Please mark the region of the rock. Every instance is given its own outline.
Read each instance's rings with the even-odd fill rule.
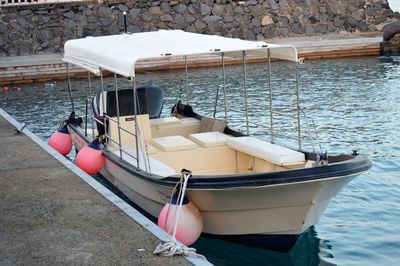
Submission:
[[[139,26],[135,25],[129,25],[128,28],[128,32],[132,33],[141,32],[141,30]]]
[[[182,4],[177,4],[179,5],[174,6],[173,9],[174,10],[178,13],[183,14],[187,9],[186,5]]]
[[[248,7],[253,17],[259,17],[263,15],[263,10],[261,5],[259,4],[251,6]]]
[[[256,37],[252,31],[248,29],[246,29],[243,33],[243,35],[244,39],[249,40],[255,40],[256,38]]]
[[[382,29],[384,40],[388,41],[396,34],[400,32],[400,21],[396,21],[385,25]]]
[[[88,17],[83,15],[80,15],[77,20],[79,25],[83,26],[88,24]]]
[[[18,17],[16,13],[7,13],[5,14],[0,16],[1,17],[1,21],[7,23],[11,21],[12,20],[18,19],[16,18]]]
[[[296,34],[304,34],[305,32],[305,30],[302,24],[300,23],[293,23],[291,27],[292,31]]]
[[[106,19],[101,19],[100,21],[102,26],[105,27],[109,27],[113,24],[113,20],[109,18],[104,18]]]
[[[350,26],[355,27],[357,26],[357,22],[353,17],[349,17],[348,19],[347,17],[347,21]]]
[[[182,14],[179,13],[175,15],[175,22],[177,25],[179,29],[184,29],[187,25],[186,21],[185,20],[185,19]]]
[[[139,9],[133,8],[135,9],[131,9],[129,12],[129,18],[135,19],[136,18],[137,18],[141,11],[141,9]]]
[[[103,7],[100,7],[97,11],[97,15],[100,17],[104,18],[108,18],[112,16],[112,10],[110,8],[102,6]]]
[[[0,22],[0,33],[7,33],[8,29],[7,25],[3,23]]]
[[[367,5],[366,10],[366,14],[369,16],[374,16],[376,15],[376,11],[371,5]]]
[[[395,11],[393,17],[398,20],[400,19],[400,13],[396,11],[396,13]]]
[[[21,17],[17,19],[19,25],[20,25],[24,28],[26,28],[28,24],[25,18],[23,17]]]
[[[234,20],[233,16],[226,14],[224,16],[223,14],[223,19],[225,23],[230,23],[234,21]]]
[[[120,28],[118,25],[114,24],[107,29],[108,34],[113,35],[119,34],[120,33],[124,31],[125,30],[121,29]]]
[[[83,31],[84,33],[83,27],[79,25],[77,28],[76,33],[77,37],[81,37],[79,38],[83,37]]]
[[[289,19],[285,16],[279,16],[278,15],[277,20],[281,25],[285,25],[289,24]]]
[[[118,4],[117,6],[120,11],[128,11],[129,9],[126,5],[122,4]]]
[[[27,55],[31,54],[32,44],[32,43],[28,41],[23,41],[25,42],[20,42],[19,45],[19,55]],[[46,48],[48,45],[47,43],[47,45]]]
[[[195,23],[195,28],[200,31],[206,28],[207,26],[206,24],[197,20]]]
[[[43,9],[39,9],[36,11],[34,11],[34,15],[35,14],[39,15],[48,14],[48,10]]]
[[[196,14],[196,12],[193,6],[194,5],[190,5],[188,8],[189,13],[192,15]]]
[[[269,5],[271,9],[275,11],[279,9],[279,6],[276,2],[276,0],[266,0],[270,2],[268,3],[271,5]]]
[[[32,14],[32,10],[26,9],[27,10],[22,10],[17,13],[22,16],[27,16]]]
[[[283,27],[279,29],[279,35],[282,37],[288,37],[290,33],[288,29],[285,27]]]
[[[338,17],[335,17],[333,22],[335,27],[342,27],[344,24],[344,20],[342,20]]]
[[[317,24],[315,28],[316,32],[319,33],[323,34],[327,33],[327,24],[325,24],[319,23],[321,24]]]
[[[151,15],[161,16],[163,13],[160,7],[161,6],[153,6],[148,9],[148,13]]]
[[[313,25],[305,25],[305,32],[306,36],[311,36],[316,35],[316,33]]]
[[[224,13],[225,12],[223,6],[219,5],[216,4],[212,9],[212,15],[218,16],[222,16]]]
[[[143,13],[142,16],[142,20],[146,22],[151,22],[152,20],[152,16],[146,13]]]
[[[162,2],[160,6],[163,13],[171,13],[172,10],[167,2]]]
[[[339,9],[337,5],[337,1],[328,1],[327,4],[331,14],[336,15],[338,15],[340,13]]]
[[[16,21],[18,20],[12,20],[11,22],[10,20],[9,26],[10,28],[20,32],[23,31],[23,27]]]
[[[335,27],[333,23],[334,22],[328,21],[327,26],[327,28],[328,32],[332,32],[335,31]]]
[[[174,21],[173,17],[169,14],[163,14],[160,18],[161,21],[168,22],[172,22]]]
[[[12,31],[12,33],[11,31],[8,35],[8,39],[12,42],[20,41],[19,40],[23,37],[21,33],[19,32]]]
[[[200,6],[200,12],[202,16],[205,16],[210,15],[212,10],[211,7],[203,3],[201,3]]]
[[[383,15],[379,16],[375,19],[373,23],[376,25],[380,24],[386,21],[387,19],[387,17]]]
[[[274,22],[271,16],[269,15],[264,15],[263,17],[262,15],[261,21],[261,25],[264,26],[269,25],[274,23]]]
[[[221,17],[210,15],[212,16],[210,16],[203,18],[204,22],[206,22],[208,24],[214,23],[215,22],[222,19],[221,18]]]
[[[261,23],[259,19],[255,18],[254,17],[251,21],[251,27],[253,28],[253,32],[257,33],[254,31],[255,26],[256,27],[261,27]]]
[[[309,20],[311,24],[314,24],[318,22],[318,18],[317,20],[314,16],[310,16],[312,17],[309,17]]]
[[[90,8],[85,8],[82,12],[82,14],[87,16],[92,15],[94,14],[93,10]]]
[[[186,13],[184,16],[186,22],[189,24],[194,23],[192,22],[196,21],[196,18],[195,17],[191,15]]]
[[[76,14],[72,11],[69,11],[65,13],[62,15],[66,18],[70,19],[74,19],[75,15]]]
[[[93,23],[97,22],[97,17],[93,16],[88,16],[87,19],[88,24],[89,23]]]
[[[376,32],[377,31],[377,27],[376,26],[371,24],[371,25],[368,26],[368,31],[371,32]]]
[[[41,41],[44,42],[49,41],[53,39],[53,35],[51,31],[47,30],[40,30],[39,34],[40,38]]]

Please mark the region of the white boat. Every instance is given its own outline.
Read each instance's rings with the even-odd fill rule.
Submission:
[[[179,30],[161,31],[86,38],[67,41],[63,60],[101,77],[102,87],[93,100],[93,115],[97,126],[89,132],[90,119],[86,113],[85,124],[73,113],[67,122],[76,150],[90,143],[98,133],[103,141],[102,151],[107,161],[100,173],[152,217],[157,217],[165,203],[170,200],[172,190],[180,178],[181,169],[189,169],[192,173],[187,190],[187,197],[199,209],[204,221],[203,234],[258,247],[289,251],[303,232],[318,222],[330,201],[348,182],[371,167],[371,162],[364,156],[356,154],[323,154],[314,151],[306,152],[301,147],[301,113],[299,97],[299,81],[297,72],[297,103],[295,117],[299,147],[294,149],[274,144],[272,97],[265,115],[270,117],[270,142],[249,135],[249,124],[247,100],[246,63],[251,56],[264,57],[268,68],[266,73],[271,80],[271,60],[288,60],[296,64],[300,63],[295,47],[184,32]],[[135,69],[141,60],[161,60],[174,62],[178,59],[185,63],[187,74],[187,62],[200,56],[219,56],[224,78],[224,82],[215,86],[225,92],[225,59],[234,58],[242,60],[244,73],[243,78],[245,133],[230,128],[226,96],[224,102],[225,117],[221,119],[204,117],[194,112],[190,106],[178,101],[170,117],[160,117],[162,106],[162,90],[154,86],[137,87]],[[114,72],[115,82],[113,90],[104,90],[103,71]],[[132,87],[124,90],[118,88],[117,75],[128,78]],[[271,93],[271,81],[269,87]]]

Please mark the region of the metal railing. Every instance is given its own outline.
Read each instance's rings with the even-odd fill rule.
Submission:
[[[30,5],[47,4],[62,3],[77,2],[81,2],[90,1],[88,0],[0,0],[0,6],[23,6]]]

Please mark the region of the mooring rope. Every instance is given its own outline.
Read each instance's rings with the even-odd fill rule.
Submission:
[[[158,255],[170,257],[176,255],[182,255],[186,256],[190,255],[205,259],[203,255],[196,253],[196,249],[188,247],[178,242],[176,238],[175,238],[179,220],[187,185],[188,180],[191,175],[190,171],[183,169],[181,173],[181,178],[174,190],[172,195],[174,195],[176,189],[179,183],[180,184],[180,188],[177,201],[177,212],[176,210],[173,222],[173,232],[172,237],[170,234],[168,240],[165,240],[156,247],[153,254]],[[167,223],[169,210],[168,210],[165,223]],[[171,227],[168,231],[169,234]],[[171,199],[170,205],[172,201]]]

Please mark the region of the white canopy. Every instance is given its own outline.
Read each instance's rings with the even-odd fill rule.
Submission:
[[[121,75],[127,77],[135,77],[135,65],[138,60],[162,58],[173,56],[184,56],[210,54],[220,54],[223,52],[225,56],[230,56],[237,57],[242,56],[243,51],[250,55],[264,56],[268,57],[268,49],[270,52],[270,57],[284,60],[297,61],[297,51],[295,47],[288,45],[282,45],[270,44],[260,41],[249,41],[218,36],[185,32],[180,30],[158,30],[160,31],[95,37],[89,37],[66,41],[64,48],[64,61],[81,67],[99,76],[100,69],[104,69]]]

